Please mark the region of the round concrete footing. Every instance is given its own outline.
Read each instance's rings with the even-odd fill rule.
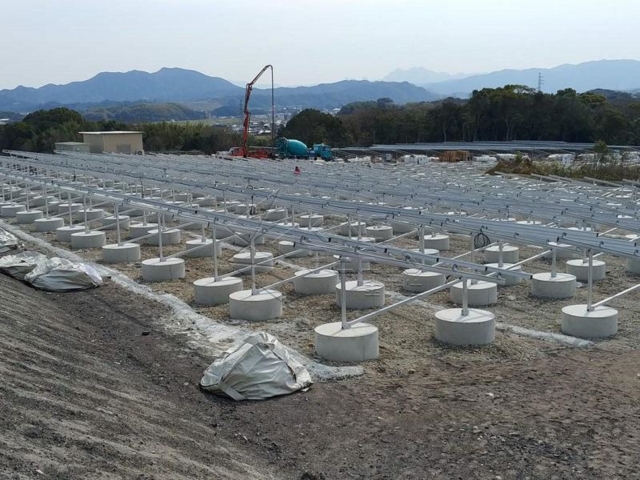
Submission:
[[[540,225],[543,223],[539,221],[526,220],[524,221],[517,221],[516,223],[520,225],[529,225],[531,226]]]
[[[358,323],[347,329],[342,329],[342,322],[335,322],[321,325],[315,328],[315,345],[316,353],[321,357],[327,360],[337,362],[356,362],[376,359],[379,355],[379,351],[378,328],[370,324],[364,323]]]
[[[185,263],[183,259],[179,258],[168,258],[163,261],[159,258],[155,258],[142,261],[142,277],[145,282],[159,282],[179,279],[185,277]]]
[[[337,283],[339,282],[339,276],[337,271],[325,269],[305,275],[310,270],[302,270],[294,273],[295,278],[293,282],[296,293],[307,295],[316,295],[329,294],[333,293]]]
[[[67,226],[61,227],[56,229],[56,238],[59,242],[70,243],[72,234],[78,233],[86,231],[85,226]]]
[[[195,222],[195,223],[190,220],[184,220],[180,219],[178,223],[178,225],[181,230],[194,231],[200,231],[202,228],[202,224],[200,223]]]
[[[501,275],[505,282],[504,286],[515,286],[521,282],[521,278],[516,276],[508,275],[510,274],[506,273]],[[513,267],[513,264],[509,263],[503,263],[502,267],[497,263],[486,264],[487,267],[493,267],[497,268],[510,269],[510,271],[521,272],[521,267],[519,266]]]
[[[385,306],[385,287],[383,283],[369,280],[365,280],[362,285],[358,285],[358,281],[347,281],[345,294],[346,298],[346,305],[347,309],[365,309]],[[339,282],[335,284],[336,302],[340,308],[342,305],[341,283]]]
[[[132,239],[138,238],[146,235],[150,233],[150,231],[158,228],[158,225],[155,223],[148,223],[145,225],[142,223],[131,223],[129,229],[129,234]]]
[[[238,204],[235,208],[235,213],[239,215],[255,215],[256,211],[256,205],[254,204]]]
[[[362,222],[358,223],[359,222],[351,222],[351,236],[358,236],[358,229],[361,235],[364,235],[366,231],[366,223]],[[349,224],[350,223],[346,222],[341,224],[339,230],[341,235],[345,236],[349,236]]]
[[[417,229],[415,225],[408,223],[397,221],[391,221],[390,224],[393,230],[393,235],[397,235],[409,233]]]
[[[103,217],[101,222],[104,230],[116,230],[116,217],[115,216],[111,217]],[[125,215],[119,215],[120,230],[128,230],[130,227],[130,217]]]
[[[162,232],[162,240],[163,246],[179,244],[181,241],[181,231],[177,229],[167,229]],[[146,239],[146,243],[150,245],[159,246],[159,238],[158,229],[153,229],[148,232],[151,236]]]
[[[605,338],[613,336],[617,333],[618,321],[618,311],[612,308],[605,306],[600,306],[596,307],[591,311],[587,311],[587,304],[565,306],[562,310],[562,317],[561,328],[563,333],[581,338]]]
[[[100,248],[104,246],[106,242],[106,234],[101,231],[90,231],[88,232],[81,232],[75,233],[71,235],[71,248],[75,250],[80,249],[85,249]]]
[[[312,214],[312,215],[305,214],[299,216],[299,223],[301,227],[319,227],[323,225],[324,220],[324,216]]]
[[[274,264],[273,255],[269,252],[255,252],[255,269],[256,273],[264,273],[273,270]],[[238,269],[251,266],[251,256],[250,252],[242,252],[233,256],[231,262],[237,270]],[[250,269],[241,273],[247,275],[252,274]]]
[[[552,277],[550,272],[533,274],[531,286],[531,295],[538,297],[545,298],[561,299],[574,297],[576,291],[576,276],[557,272],[556,277]]]
[[[79,203],[61,203],[59,204],[58,205],[58,213],[68,215],[71,210],[71,213],[75,213],[82,209],[83,205]]]
[[[233,277],[227,277],[217,281],[212,277],[197,280],[194,282],[195,296],[195,303],[198,305],[217,305],[229,303],[229,296],[233,293],[242,291],[243,287],[243,283],[242,279]]]
[[[60,202],[56,201],[53,201],[49,203],[48,206],[49,213],[54,214],[58,213],[58,209]]]
[[[422,271],[418,269],[407,269],[402,273],[403,289],[410,292],[424,292],[443,285],[446,280],[445,276],[436,272]]]
[[[34,221],[35,229],[36,232],[53,232],[60,228],[64,226],[64,218],[41,218]]]
[[[476,283],[472,283],[468,280],[468,305],[471,307],[476,307],[492,305],[497,303],[498,292],[497,285],[491,282],[479,281]],[[450,298],[452,302],[457,305],[463,305],[463,284],[461,282],[450,286]]]
[[[16,224],[30,224],[36,222],[34,221],[43,218],[43,212],[39,210],[31,210],[29,211],[25,211],[17,212],[15,218],[16,216]]]
[[[45,207],[46,202],[50,203],[56,201],[56,197],[52,196],[44,197],[46,196],[36,196],[31,199],[30,200],[30,205],[33,207]]]
[[[310,256],[311,252],[308,250],[298,248],[293,242],[289,241],[280,241],[278,244],[278,252],[281,254],[288,254],[295,251],[296,253],[287,256],[289,258],[300,258]]]
[[[199,240],[190,240],[186,242],[186,253],[182,256],[190,258],[212,257],[214,253],[213,239],[205,239],[204,243],[201,239]],[[216,239],[216,252],[218,255],[221,254],[222,250],[221,242]]]
[[[26,207],[24,205],[16,204],[12,204],[8,205],[0,207],[0,216],[7,218],[12,218],[16,217],[17,213],[26,211]]]
[[[487,311],[475,309],[469,309],[467,315],[462,315],[462,309],[458,308],[439,310],[435,315],[435,335],[438,340],[447,344],[460,346],[477,345],[484,345],[492,343],[495,338],[495,318],[493,314]]]
[[[206,196],[197,200],[201,207],[213,207],[217,206],[217,201],[215,197],[210,197]]]
[[[263,220],[268,221],[272,221],[272,222],[284,220],[288,215],[286,209],[282,208],[277,208],[275,209],[268,209],[263,216]]]
[[[375,239],[376,242],[380,242],[390,240],[393,236],[393,228],[390,226],[372,226],[366,228],[366,235]]]
[[[428,235],[424,236],[424,247],[430,249],[434,249],[440,251],[445,251],[449,249],[450,239],[448,235],[437,234],[435,235]]]
[[[518,263],[519,259],[519,248],[514,246],[508,245],[503,245],[502,250],[502,254],[503,262],[513,264]],[[484,252],[485,262],[491,264],[499,262],[500,253],[500,249],[498,245],[487,247]]]
[[[114,244],[102,246],[102,258],[105,263],[115,264],[118,263],[133,263],[139,261],[141,257],[141,252],[140,245],[135,243],[123,243],[122,245]]]
[[[566,272],[571,275],[574,275],[579,282],[587,282],[588,280],[589,262],[585,262],[581,259],[576,259],[574,260],[568,260],[566,264]],[[606,272],[606,263],[602,261],[594,259],[592,269],[592,281],[599,281],[605,278]]]
[[[86,209],[86,217],[87,221],[91,221],[101,219],[106,215],[103,209]],[[76,217],[82,221],[84,221],[85,215],[85,211],[82,209],[76,213]]]
[[[629,258],[626,262],[626,271],[631,274],[636,275],[640,275],[640,259],[633,259]]]
[[[265,290],[253,295],[251,290],[245,290],[229,294],[229,313],[231,318],[255,322],[264,321],[280,317],[282,314],[282,294],[275,290]]]

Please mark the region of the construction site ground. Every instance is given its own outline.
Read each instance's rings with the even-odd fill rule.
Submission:
[[[437,479],[615,479],[640,478],[640,405],[638,391],[640,384],[640,295],[633,293],[614,302],[621,315],[619,335],[584,349],[498,331],[494,345],[478,348],[453,348],[438,343],[433,336],[433,311],[451,307],[446,291],[374,319],[380,330],[381,358],[364,364],[363,377],[315,384],[310,391],[261,402],[236,403],[199,391],[198,380],[213,359],[203,351],[189,347],[184,337],[170,333],[163,327],[168,311],[161,305],[130,294],[108,281],[96,290],[70,294],[52,294],[36,291],[14,280],[0,276],[0,372],[0,474],[10,478],[134,478]],[[241,326],[270,332],[308,357],[313,357],[313,327],[340,318],[333,295],[301,298],[286,284],[284,316],[274,321]],[[499,304],[488,308],[501,323],[557,334],[561,306],[585,302],[585,287],[571,300],[546,302],[528,296],[528,281],[517,286],[500,289]],[[153,285],[154,290],[172,293],[215,321],[237,325],[225,306],[204,308],[193,305],[192,281],[212,274],[211,259],[187,259],[187,276],[184,280]],[[598,300],[633,285],[621,259],[605,257],[609,276],[594,289]],[[401,292],[400,269],[375,264],[364,277],[383,281],[389,291]],[[293,270],[281,267],[257,278],[261,287],[293,274]],[[452,236],[451,256],[469,249],[469,238]],[[549,271],[549,263],[540,259],[524,266],[527,272]],[[140,282],[140,264],[119,267],[121,271]],[[225,248],[221,258],[221,274],[233,269],[228,263],[233,251]],[[290,259],[290,264],[316,266],[316,258]],[[156,247],[143,246],[143,258],[158,256]],[[85,259],[99,262],[99,251],[80,252]],[[520,259],[540,251],[524,247]],[[167,254],[182,250],[182,245],[167,248]],[[51,235],[38,236],[59,247]],[[415,239],[396,243],[416,247]],[[272,244],[257,249],[276,252]],[[352,319],[364,312],[348,312]],[[322,257],[320,265],[333,259]]]

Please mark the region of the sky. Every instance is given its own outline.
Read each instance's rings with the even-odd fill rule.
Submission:
[[[250,81],[265,64],[273,64],[277,85],[312,85],[348,79],[378,80],[397,68],[423,67],[444,73],[485,72],[510,68],[541,68],[600,59],[640,59],[640,34],[636,25],[640,14],[640,0],[408,0],[0,0],[0,89],[21,85],[33,87],[88,79],[102,71],[122,72],[131,70],[156,71],[163,67],[181,67],[242,83]]]

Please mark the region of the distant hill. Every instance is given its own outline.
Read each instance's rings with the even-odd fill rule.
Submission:
[[[471,76],[470,74],[451,74],[443,72],[437,72],[421,67],[414,67],[407,69],[396,69],[382,79],[383,81],[394,82],[409,82],[419,86],[439,82],[464,78]]]
[[[175,103],[136,103],[136,104],[97,108],[93,108],[88,110],[83,113],[84,118],[91,121],[112,120],[119,122],[130,123],[165,121],[176,120],[174,121],[201,120],[207,118],[204,112],[193,110],[185,106]]]
[[[532,87],[537,87],[539,73],[543,76],[543,91],[553,93],[565,88],[572,88],[579,92],[599,89],[623,91],[636,89],[640,88],[640,61],[632,60],[603,60],[583,63],[576,65],[562,65],[551,69],[535,68],[523,70],[503,70],[481,75],[476,75],[461,79],[431,83],[425,86],[434,93],[442,95],[469,95],[476,89],[501,87],[508,84],[520,84]]]
[[[58,106],[70,106],[81,109],[87,109],[93,104],[127,102],[160,103],[197,103],[203,100],[217,99],[217,106],[239,106],[243,100],[245,90],[221,78],[207,76],[195,71],[176,68],[164,68],[154,73],[132,71],[124,73],[101,73],[88,80],[61,85],[48,85],[38,88],[17,87],[11,90],[0,90],[0,111],[27,112],[42,108],[50,108]],[[279,107],[294,106],[322,108],[336,108],[353,101],[372,100],[383,97],[390,97],[397,103],[431,100],[436,97],[423,88],[408,83],[387,82],[344,81],[310,87],[276,88],[276,103]],[[255,98],[256,106],[270,104],[270,90],[255,89],[252,104]]]

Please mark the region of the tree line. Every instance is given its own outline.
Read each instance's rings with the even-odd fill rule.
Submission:
[[[596,91],[579,94],[574,89],[565,89],[553,94],[542,93],[525,86],[508,85],[500,88],[478,90],[467,100],[449,98],[438,102],[397,105],[390,99],[384,98],[374,101],[353,103],[345,106],[334,116],[313,110],[304,110],[290,120],[279,133],[289,138],[295,138],[309,144],[324,142],[336,147],[425,142],[538,140],[576,142],[592,142],[602,140],[609,144],[640,145],[640,99],[621,92]]]

